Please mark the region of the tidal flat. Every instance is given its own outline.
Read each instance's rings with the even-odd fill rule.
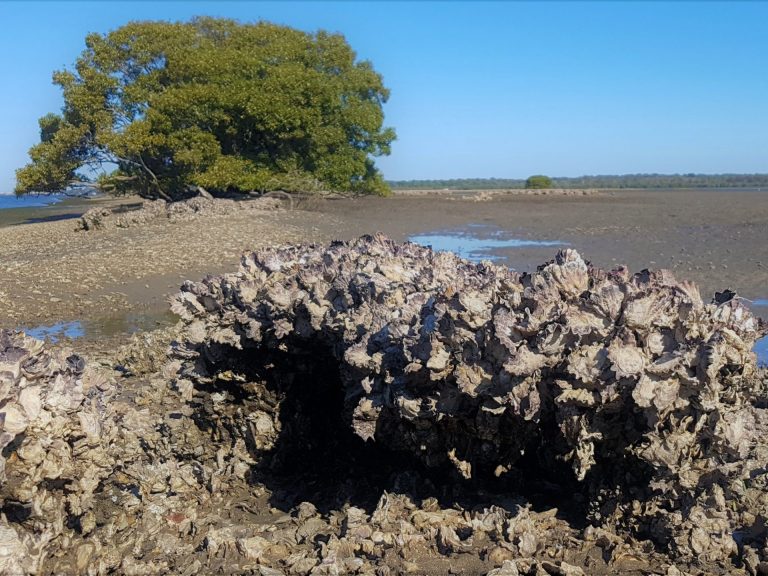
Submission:
[[[436,231],[490,240],[491,251],[484,254],[521,272],[532,271],[537,265],[552,258],[560,246],[575,248],[588,260],[605,269],[625,264],[632,271],[666,267],[680,280],[694,280],[706,301],[718,290],[730,289],[752,302],[755,313],[768,318],[768,192],[728,190],[621,190],[571,196],[497,195],[488,198],[464,192],[460,195],[428,195],[322,200],[314,201],[308,209],[201,217],[185,223],[160,221],[137,227],[76,233],[76,216],[95,205],[136,206],[134,198],[65,201],[48,207],[24,208],[24,215],[0,209],[0,304],[0,328],[32,327],[67,322],[99,321],[115,328],[91,331],[96,343],[108,336],[121,337],[121,326],[133,325],[121,319],[139,316],[164,318],[168,301],[183,281],[235,270],[242,252],[270,245],[350,239],[378,231],[398,241],[419,240]]]

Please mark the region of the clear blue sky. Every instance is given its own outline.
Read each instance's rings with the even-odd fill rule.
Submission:
[[[648,172],[671,173],[768,172],[768,3],[556,2],[303,2],[0,2],[0,52],[2,59],[0,101],[0,191],[12,190],[15,168],[26,162],[26,149],[38,139],[37,117],[61,107],[60,92],[50,84],[51,71],[74,64],[87,32],[105,32],[133,19],[183,20],[195,15],[229,16],[246,22],[264,19],[308,30],[324,29],[343,33],[361,58],[371,60],[393,93],[386,107],[387,123],[399,132],[391,156],[378,161],[387,179],[481,177],[525,177],[536,172],[556,176]]]

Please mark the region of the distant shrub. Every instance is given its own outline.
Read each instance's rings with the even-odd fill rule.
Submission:
[[[529,189],[545,189],[552,188],[553,185],[552,180],[550,177],[543,175],[534,175],[527,178],[525,186]]]

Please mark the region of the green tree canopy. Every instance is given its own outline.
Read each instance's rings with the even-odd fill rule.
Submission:
[[[342,35],[323,32],[312,34],[268,23],[244,24],[228,19],[198,18],[186,23],[134,22],[106,34],[90,34],[73,70],[54,72],[53,80],[63,91],[64,105],[60,115],[49,114],[40,119],[41,142],[30,149],[31,162],[17,171],[17,194],[58,191],[91,183],[119,192],[133,191],[145,197],[175,199],[187,195],[190,187],[202,186],[214,193],[299,188],[309,183],[333,190],[384,194],[388,189],[371,157],[389,154],[395,131],[383,127],[383,104],[390,94],[369,62],[359,60]],[[115,167],[107,177],[87,178],[81,174]]]
[[[525,186],[528,189],[545,189],[552,188],[553,184],[552,180],[550,177],[543,175],[534,175],[529,177],[526,181]]]

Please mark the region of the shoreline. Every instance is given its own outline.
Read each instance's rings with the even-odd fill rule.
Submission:
[[[82,215],[88,209],[99,206],[108,206],[124,204],[134,204],[138,201],[132,197],[117,197],[98,196],[94,197],[79,197],[65,198],[60,201],[48,205],[36,206],[7,207],[0,209],[0,228],[29,224],[34,224],[67,220],[74,220]]]

